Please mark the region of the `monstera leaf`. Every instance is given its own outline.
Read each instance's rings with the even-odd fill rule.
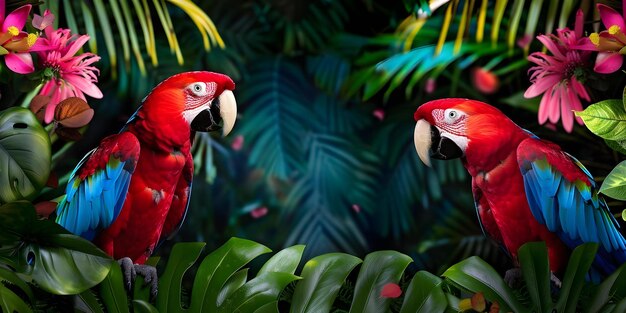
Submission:
[[[0,204],[23,199],[29,199],[35,196],[47,181],[50,170],[51,157],[50,140],[46,132],[29,109],[15,107],[0,112],[0,187]]]
[[[18,201],[0,206],[0,263],[6,263],[18,272],[33,280],[40,287],[49,293],[64,295],[80,293],[100,283],[107,275],[114,261],[107,255],[90,242],[68,232],[59,225],[49,220],[38,220],[32,203],[24,201]]]

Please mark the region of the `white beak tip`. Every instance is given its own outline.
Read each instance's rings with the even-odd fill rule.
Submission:
[[[430,125],[426,120],[420,119],[416,124],[414,132],[414,142],[415,148],[419,158],[423,163],[429,167],[431,167],[430,154],[430,148],[432,143]]]
[[[226,90],[219,96],[220,102],[220,114],[223,121],[222,135],[223,137],[229,134],[232,130],[236,121],[237,117],[237,106],[235,98],[233,92],[230,90]]]

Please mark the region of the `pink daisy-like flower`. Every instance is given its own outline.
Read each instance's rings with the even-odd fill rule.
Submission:
[[[45,37],[37,41],[38,54],[44,70],[44,76],[47,80],[39,94],[49,96],[50,100],[45,109],[44,122],[49,123],[53,120],[55,109],[59,102],[70,97],[78,97],[86,101],[85,94],[95,98],[102,98],[102,91],[95,85],[99,71],[93,64],[101,58],[93,53],[86,53],[75,55],[78,51],[89,39],[89,35],[72,35],[70,29],[61,29],[53,30],[51,25],[44,28]]]
[[[557,30],[557,35],[541,35],[537,37],[553,55],[549,55],[541,52],[535,52],[528,56],[528,60],[538,65],[529,69],[531,85],[523,95],[527,98],[532,98],[543,94],[539,108],[538,118],[540,125],[547,122],[556,123],[561,119],[563,127],[568,132],[572,132],[574,119],[582,126],[583,120],[574,116],[573,112],[582,110],[581,100],[590,101],[590,97],[584,85],[585,77],[585,70],[592,52],[590,51],[577,50],[577,47],[584,44],[587,38],[583,37],[582,24],[584,18],[580,9],[576,16],[575,31],[567,28]]]

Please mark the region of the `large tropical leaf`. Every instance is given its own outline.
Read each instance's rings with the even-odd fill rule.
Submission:
[[[8,264],[18,272],[30,278],[41,288],[50,293],[64,295],[81,293],[101,282],[107,275],[114,261],[107,255],[90,242],[80,237],[71,234],[53,221],[37,219],[33,205],[27,202],[21,201],[7,204],[0,206],[0,260]]]
[[[2,166],[0,172],[0,204],[17,200],[34,198],[47,181],[50,171],[51,159],[50,140],[46,132],[29,109],[14,107],[0,112],[0,162]]]
[[[380,296],[384,286],[388,284],[397,284],[400,280],[406,268],[413,260],[409,257],[395,251],[378,251],[368,254],[365,258],[360,270],[359,275],[356,282],[354,298],[349,312],[385,312],[389,309],[392,299]]]
[[[308,261],[305,265],[301,273],[302,279],[297,285],[293,295],[290,312],[294,313],[299,312],[327,312],[331,310],[334,301],[338,293],[346,278],[355,267],[362,262],[359,258],[349,255],[341,253],[330,253],[318,256]]]

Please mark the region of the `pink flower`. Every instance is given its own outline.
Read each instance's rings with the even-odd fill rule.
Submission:
[[[593,46],[594,50],[599,51],[593,71],[604,74],[612,73],[620,69],[623,63],[623,58],[622,54],[626,54],[623,49],[626,45],[626,35],[624,32],[626,25],[624,17],[612,8],[603,4],[597,4],[597,8],[606,30],[599,33],[594,33],[590,34],[589,39]],[[621,4],[626,6],[626,0]]]
[[[359,213],[361,212],[361,208],[360,205],[356,204],[352,204],[351,209],[352,207],[352,209],[355,213]]]
[[[231,148],[235,151],[238,151],[242,149],[244,142],[244,137],[241,135],[239,135],[235,137],[231,144]]]
[[[264,206],[262,207],[260,207],[256,208],[250,212],[250,215],[255,219],[261,218],[261,217],[265,216],[268,212],[268,208]]]
[[[565,131],[572,132],[574,119],[582,125],[582,119],[574,116],[573,110],[582,110],[581,98],[586,101],[590,101],[589,95],[584,85],[586,67],[592,51],[577,50],[576,47],[581,45],[585,41],[582,37],[582,13],[579,9],[576,19],[575,31],[566,28],[557,30],[557,35],[541,35],[537,37],[553,55],[549,55],[541,52],[535,52],[528,56],[528,60],[538,65],[529,69],[531,85],[524,94],[524,98],[531,98],[543,94],[540,104],[538,118],[540,125],[549,121],[555,124],[560,118]]]
[[[435,91],[436,87],[436,80],[433,78],[429,78],[426,80],[425,87],[425,91],[427,94],[431,94]]]
[[[32,25],[37,29],[42,31],[53,24],[55,17],[48,9],[46,9],[43,16],[42,16],[35,14],[32,20]]]
[[[25,5],[20,7],[9,14],[5,18],[5,0],[0,0],[0,55],[4,56],[6,65],[10,70],[19,74],[25,74],[32,73],[34,69],[32,57],[29,51],[37,39],[37,35],[27,33],[22,31],[31,10],[31,5]]]
[[[76,52],[90,39],[88,35],[72,35],[70,29],[61,29],[53,30],[51,25],[44,29],[45,38],[40,38],[37,43],[38,54],[44,68],[44,74],[46,81],[39,95],[49,96],[50,100],[45,109],[44,122],[49,123],[53,120],[55,109],[59,102],[70,97],[78,97],[86,101],[85,94],[95,98],[102,98],[102,93],[96,85],[98,70],[93,64],[101,58],[93,53],[85,53],[75,56]]]
[[[385,113],[383,109],[379,108],[377,109],[375,109],[372,113],[378,120],[382,121],[384,119],[385,115]]]
[[[499,77],[489,70],[481,67],[477,67],[472,70],[472,82],[475,88],[484,94],[493,94],[498,90],[499,86]]]

